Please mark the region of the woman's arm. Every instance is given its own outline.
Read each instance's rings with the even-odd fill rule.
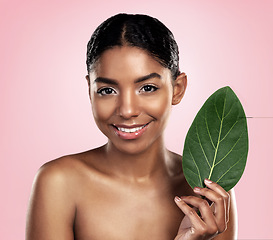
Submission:
[[[43,166],[39,171],[35,179],[30,200],[26,228],[26,240],[65,240],[74,240],[73,225],[75,214],[75,205],[73,201],[73,197],[71,191],[67,182],[67,178],[63,172],[55,166]]]
[[[236,239],[237,229],[236,209],[234,193],[231,190],[228,194],[222,187],[215,183],[210,181],[205,181],[207,188],[195,188],[194,192],[206,198],[214,204],[210,206],[207,200],[193,196],[187,196],[179,198],[176,197],[175,202],[185,215],[178,232],[178,234],[175,240],[207,240],[211,239],[224,240],[229,240]],[[200,215],[198,215],[195,209],[199,209]]]

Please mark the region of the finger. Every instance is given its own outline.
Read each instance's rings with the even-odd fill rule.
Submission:
[[[218,184],[208,179],[205,179],[204,182],[207,187],[213,190],[225,198],[228,197],[228,193]]]
[[[204,199],[198,198],[200,197],[190,196],[185,196],[187,197],[182,197],[182,200],[188,204],[192,205],[192,206],[197,208],[200,212],[203,220],[208,227],[213,229],[211,230],[214,231],[217,226],[215,219],[215,217],[210,207],[208,202]],[[217,229],[216,230],[217,232]]]
[[[226,192],[221,186],[214,182],[210,180],[206,179],[205,179],[204,183],[205,183],[207,187],[211,189],[222,196],[224,200],[226,209],[226,221],[230,220],[229,219],[230,200],[230,196],[229,193]]]
[[[204,223],[198,215],[194,209],[187,205],[187,203],[180,198],[176,196],[175,198],[175,202],[177,205],[182,211],[189,219],[191,223],[193,228],[196,229],[204,229]]]
[[[228,204],[228,195],[219,185],[215,183],[210,181],[206,181],[206,184],[212,189],[206,188],[195,188],[194,191],[199,194],[206,197],[208,199],[213,202],[214,202],[214,211],[216,223],[220,232],[226,231],[225,230],[227,226],[229,209]],[[219,190],[222,191],[222,194],[219,194]]]

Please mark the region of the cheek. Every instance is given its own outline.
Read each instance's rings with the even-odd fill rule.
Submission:
[[[91,100],[92,105],[92,109],[95,120],[106,121],[114,114],[115,110],[115,99],[102,100],[102,99],[95,98],[92,102]]]
[[[166,117],[167,119],[169,115],[171,110],[171,97],[168,95],[170,94],[162,94],[161,96],[154,99],[149,99],[151,100],[146,102],[146,107],[150,114],[157,119],[160,120],[160,119],[165,120]],[[147,103],[148,102],[148,105]]]

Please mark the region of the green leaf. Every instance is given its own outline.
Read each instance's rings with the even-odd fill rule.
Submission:
[[[230,87],[225,87],[218,90],[209,97],[197,114],[187,134],[185,141],[183,153],[182,164],[185,177],[190,186],[194,188],[195,186],[204,187],[204,179],[207,178],[217,183],[227,191],[233,188],[242,176],[246,163],[248,151],[248,135],[246,117],[242,106],[238,98]]]

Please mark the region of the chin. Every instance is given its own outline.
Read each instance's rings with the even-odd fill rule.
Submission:
[[[162,141],[160,137],[157,137],[157,138],[153,140],[151,139],[148,141],[144,141],[140,139],[134,140],[127,140],[115,142],[109,140],[108,144],[113,147],[112,149],[119,152],[123,154],[132,155],[138,155],[146,152],[149,151],[149,152],[153,150],[153,149],[157,149],[162,146],[163,141]]]
[[[129,155],[137,155],[143,153],[149,149],[149,147],[147,146],[141,146],[141,145],[136,143],[136,142],[131,141],[123,144],[116,144],[112,143],[111,145],[113,146],[115,150],[121,153]]]

